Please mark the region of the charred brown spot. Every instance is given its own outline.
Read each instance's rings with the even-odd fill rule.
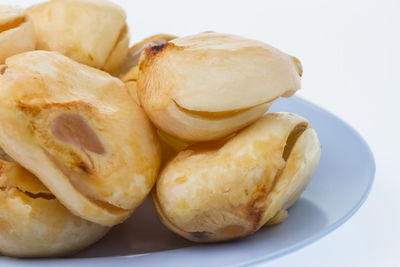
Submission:
[[[51,125],[51,130],[53,135],[58,139],[62,141],[76,146],[82,149],[90,151],[99,154],[106,153],[103,145],[95,132],[85,120],[80,115],[74,114],[62,114],[54,119]]]
[[[90,174],[90,170],[88,166],[83,162],[80,162],[79,164],[79,168],[83,171],[88,174]]]
[[[168,43],[163,43],[165,44],[156,45],[146,48],[145,51],[147,56],[154,56],[156,55],[165,49],[168,45]]]
[[[210,239],[210,233],[208,232],[203,231],[201,232],[191,232],[190,235],[194,238],[200,240],[206,240]]]
[[[141,53],[147,48],[152,46],[164,44],[173,38],[168,36],[162,35],[157,35],[146,39],[130,48],[125,60],[117,73],[118,76],[124,75],[133,67],[139,64],[139,61]]]
[[[158,52],[162,50],[165,45],[166,44],[162,44],[160,45],[152,46],[151,49],[153,52]]]

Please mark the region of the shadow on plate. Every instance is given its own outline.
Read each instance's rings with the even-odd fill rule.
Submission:
[[[184,239],[167,229],[160,221],[153,207],[152,201],[149,196],[140,207],[135,211],[131,217],[122,224],[113,227],[107,235],[101,240],[87,249],[73,256],[75,258],[118,256],[147,253],[174,249],[186,247],[195,245],[194,243]]]
[[[299,242],[317,233],[325,228],[329,223],[329,219],[322,209],[317,206],[316,204],[305,198],[300,198],[295,204],[294,206],[289,209],[289,217],[284,222],[279,225],[273,226],[265,226],[258,232],[267,239],[273,239],[275,244],[278,243],[287,243],[289,240],[293,243]]]
[[[159,220],[154,209],[150,198],[147,199],[126,222],[113,228],[106,237],[88,249],[72,257],[77,258],[100,257],[132,255],[183,248],[193,246],[197,244],[186,240],[175,234],[166,228]],[[323,211],[310,201],[301,197],[289,211],[289,218],[280,225],[263,227],[255,234],[247,238],[241,240],[208,245],[196,245],[201,249],[208,246],[212,246],[216,248],[220,246],[241,246],[244,242],[248,245],[256,244],[260,245],[260,238],[265,245],[266,252],[272,252],[284,247],[289,243],[296,243],[326,227],[328,220]]]

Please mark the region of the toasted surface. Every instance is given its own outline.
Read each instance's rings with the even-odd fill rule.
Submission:
[[[293,114],[285,113],[272,113],[265,116],[252,125],[235,135],[220,142],[198,144],[179,153],[173,160],[168,163],[161,173],[153,197],[157,211],[165,224],[172,230],[190,240],[201,242],[212,242],[233,239],[252,234],[272,218],[284,220],[285,211],[276,217],[281,211],[287,209],[292,202],[305,188],[318,164],[320,152],[320,144],[314,131],[305,119]]]
[[[144,113],[130,96],[127,89],[122,82],[106,73],[75,62],[55,52],[34,51],[9,58],[6,63],[8,68],[0,78],[0,143],[6,152],[38,177],[55,196],[69,209],[75,214],[90,221],[109,226],[122,221],[142,202],[152,187],[158,172],[161,158],[158,137]]]
[[[123,63],[115,74],[115,75],[119,77],[125,81],[130,79],[130,75],[125,75],[132,70],[131,69],[138,65],[140,56],[143,51],[148,47],[164,44],[169,41],[174,39],[178,37],[172,35],[166,34],[157,34],[148,37],[140,42],[137,43],[130,47],[126,57]]]
[[[29,8],[28,13],[32,17],[38,39],[37,48],[41,50],[57,51],[81,63],[110,72],[116,71],[122,63],[128,50],[129,42],[127,27],[125,22],[126,18],[125,12],[118,6],[109,1],[103,0],[54,0]]]
[[[78,251],[97,241],[106,234],[109,228],[98,225],[75,216],[64,207],[34,175],[15,162],[8,162],[4,160],[0,160],[0,166],[1,170],[0,177],[0,250],[2,254],[18,257],[39,257],[65,255]]]

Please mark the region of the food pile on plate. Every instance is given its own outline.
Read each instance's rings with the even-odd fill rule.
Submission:
[[[299,60],[267,44],[234,35],[208,32],[182,37],[163,34],[152,36],[130,48],[125,11],[111,2],[90,0],[53,0],[26,9],[0,5],[0,250],[2,254],[20,257],[38,257],[67,255],[81,250],[102,238],[110,228],[125,221],[151,192],[156,212],[166,226],[180,236],[196,242],[215,242],[237,239],[253,234],[263,226],[281,223],[288,215],[287,209],[300,197],[318,165],[321,147],[317,135],[306,119],[292,113],[266,113],[276,99],[293,95],[300,87],[302,68]]]

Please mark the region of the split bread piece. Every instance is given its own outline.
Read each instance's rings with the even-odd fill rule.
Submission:
[[[5,71],[0,77],[0,144],[10,156],[40,179],[43,184],[56,196],[58,200],[74,214],[90,221],[106,226],[111,226],[121,222],[129,216],[137,206],[141,204],[151,189],[157,176],[161,160],[159,141],[154,129],[142,110],[129,95],[123,82],[102,71],[78,63],[56,52],[32,51],[8,58]]]
[[[137,89],[140,102],[145,111],[156,126],[171,135],[185,141],[203,141],[216,140],[226,136],[252,123],[262,116],[269,108],[274,100],[280,97],[288,97],[300,88],[301,65],[298,59],[288,55],[271,46],[261,42],[232,35],[212,32],[205,32],[200,34],[174,39],[164,44],[145,49],[140,58]]]
[[[279,223],[287,217],[287,209],[295,202],[306,187],[318,165],[320,157],[321,146],[315,131],[304,118],[290,113],[269,113],[247,128],[223,140],[195,145],[181,152],[164,167],[152,195],[158,215],[166,226],[176,233],[187,239],[198,242],[214,242],[235,239],[250,235],[267,223]]]
[[[26,13],[24,9],[18,7],[12,6],[8,6],[0,5],[0,64],[4,64],[6,58],[23,52],[34,50],[36,45],[36,38],[32,21]]]
[[[126,15],[123,9],[109,1],[103,0],[51,0],[51,1],[36,5],[28,9],[28,13],[32,18],[38,40],[37,49],[41,50],[56,51],[79,62],[111,73],[117,70],[125,59],[129,46],[129,37],[128,28],[126,24]]]
[[[31,173],[15,162],[7,156],[2,156],[0,160],[0,166],[1,170],[0,177],[0,249],[1,254],[17,257],[36,257],[57,256],[66,255],[77,252],[96,242],[108,232],[109,228],[101,226],[78,217],[69,212],[41,182]]]

